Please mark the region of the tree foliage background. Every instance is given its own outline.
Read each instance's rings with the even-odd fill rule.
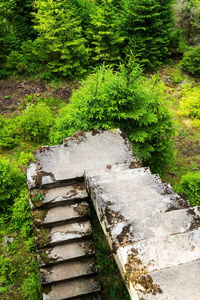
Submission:
[[[3,0],[0,4],[0,25],[1,63],[4,69],[21,73],[33,74],[38,72],[43,74],[42,77],[48,79],[54,74],[57,76],[63,76],[71,80],[82,76],[93,65],[104,62],[112,64],[127,60],[132,52],[137,61],[147,69],[153,69],[158,66],[169,57],[175,39],[173,26],[174,22],[172,10],[172,0],[120,0],[54,0],[27,0],[22,3],[18,0],[9,1]],[[0,75],[3,76],[6,71]]]

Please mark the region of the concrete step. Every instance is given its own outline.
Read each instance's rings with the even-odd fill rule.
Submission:
[[[96,274],[97,270],[96,261],[94,257],[89,257],[91,258],[82,258],[82,260],[63,263],[57,264],[53,266],[40,268],[40,272],[41,282],[43,285],[52,283],[74,279],[78,277],[81,277],[89,275]]]
[[[87,241],[78,241],[53,247],[51,248],[47,248],[41,249],[37,251],[37,257],[40,268],[41,267],[55,264],[55,263],[81,259],[88,256],[94,255],[95,251],[95,247],[93,242],[91,240]]]
[[[123,163],[127,161],[132,161],[133,157],[131,146],[124,134],[119,129],[112,131],[98,131],[98,134],[92,132],[86,133],[76,133],[75,135],[63,140],[63,144],[59,146],[45,146],[39,149],[35,155],[36,163],[31,163],[27,171],[27,183],[29,189],[40,186],[73,179],[83,177],[85,171],[91,169],[100,170],[104,169],[107,165],[112,165],[116,163]]]
[[[175,195],[167,195],[162,197],[161,199],[144,201],[140,201],[118,204],[117,205],[110,203],[110,205],[105,205],[102,201],[101,203],[97,202],[94,203],[97,210],[97,213],[100,221],[101,220],[103,215],[106,228],[108,229],[115,224],[126,221],[130,222],[134,220],[141,219],[157,215],[157,214],[164,213],[169,211],[176,210],[183,208],[187,208],[190,206],[182,199],[178,195],[174,194]]]
[[[187,263],[180,265],[167,269],[165,269],[140,276],[134,279],[130,280],[130,288],[132,299],[157,300],[164,300],[168,299],[171,300],[200,300],[200,286],[199,282],[200,266],[200,261],[198,260],[196,261]],[[137,292],[137,297],[136,295],[135,288]],[[133,284],[136,285],[134,289]]]
[[[83,296],[83,295],[80,297],[76,297],[72,299],[75,300],[101,300],[101,296],[100,293],[96,292],[98,293],[92,293],[94,294]]]
[[[98,280],[94,275],[93,277],[85,278],[81,278],[67,282],[65,282],[54,284],[49,287],[49,290],[44,292],[43,295],[43,300],[53,300],[70,299],[74,297],[79,297],[83,295],[88,295],[99,292],[100,288]]]
[[[81,201],[74,204],[62,206],[55,207],[48,209],[38,209],[31,212],[33,219],[35,225],[38,226],[45,226],[43,227],[56,226],[57,225],[75,221],[79,219],[82,220],[90,215],[90,212],[89,203],[85,201]]]
[[[38,249],[46,247],[50,247],[54,245],[57,245],[67,243],[83,238],[88,238],[92,235],[92,230],[91,225],[89,221],[84,222],[67,224],[59,226],[56,226],[52,228],[39,228],[38,230],[36,227],[34,232],[35,234],[36,245]]]
[[[69,204],[77,202],[79,200],[83,200],[88,197],[88,194],[86,190],[85,185],[84,183],[77,183],[70,185],[61,187],[57,187],[50,189],[31,190],[29,194],[30,194],[30,203],[32,208],[45,207],[51,207],[65,204]],[[40,201],[39,199],[38,201],[38,194],[42,196]]]
[[[178,265],[188,263],[200,259],[200,228],[198,228],[193,230],[183,233],[166,236],[161,236],[154,238],[133,243],[132,245],[128,245],[124,247],[119,247],[116,253],[120,261],[125,272],[130,271],[134,277],[137,272],[147,273],[173,267]]]
[[[108,203],[116,204],[133,202],[142,201],[154,200],[157,201],[161,199],[165,195],[176,195],[177,197],[181,197],[176,194],[174,194],[174,190],[173,189],[169,183],[162,183],[162,184],[139,187],[138,188],[130,187],[131,189],[123,191],[124,190],[114,191],[110,191],[109,188],[109,184],[108,186],[103,188],[99,187],[95,187],[95,186],[91,188],[91,198],[96,201],[101,201],[104,203]]]
[[[102,171],[97,173],[94,171],[86,171],[84,177],[85,175],[86,182],[88,181],[90,182],[90,186],[94,181],[97,182],[101,182],[113,180],[120,180],[132,178],[135,176],[144,176],[151,175],[150,169],[147,167],[143,168],[127,169],[120,169],[122,168],[117,169],[113,167],[113,168],[106,170],[107,171],[102,170]],[[123,166],[126,166],[124,163]]]
[[[114,172],[118,172],[126,170],[134,169],[138,168],[142,168],[142,164],[140,160],[138,158],[134,157],[133,156],[131,161],[127,161],[123,163],[117,163],[112,165],[108,165],[103,169],[96,171],[98,170],[92,169],[88,170],[84,173],[84,177],[90,177],[98,175],[110,174]]]
[[[135,170],[129,170],[121,172],[117,172],[109,175],[100,176],[96,176],[88,178],[86,178],[86,185],[89,192],[91,187],[98,187],[98,186],[102,189],[108,189],[111,191],[116,191],[123,190],[125,191],[131,188],[137,187],[141,187],[145,186],[154,185],[162,183],[162,182],[158,174],[154,175],[147,175],[148,171],[143,171],[136,173],[130,173],[133,171],[138,169],[133,169]],[[117,176],[112,176],[115,174]],[[140,174],[142,175],[137,175]]]
[[[186,232],[192,229],[197,228],[200,224],[200,215],[199,208],[195,207],[196,208],[191,208],[179,210],[172,211],[165,213],[157,214],[149,217],[138,219],[129,222],[122,222],[117,224],[110,228],[110,237],[117,247],[121,246],[125,244],[129,241],[138,242],[136,241],[151,239],[155,237],[162,237]]]

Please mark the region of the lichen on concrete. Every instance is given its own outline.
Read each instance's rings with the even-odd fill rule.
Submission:
[[[125,272],[124,277],[127,284],[132,284],[136,287],[134,288],[144,294],[152,293],[150,294],[155,295],[162,292],[158,285],[154,283],[151,277],[148,273],[148,267],[143,265],[142,265],[141,261],[137,257],[138,253],[137,249],[133,247],[130,254],[128,254],[127,258],[127,262],[125,265]]]

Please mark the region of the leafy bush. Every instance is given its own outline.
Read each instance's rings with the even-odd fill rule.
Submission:
[[[0,255],[0,279],[1,283],[5,285],[9,285],[13,283],[15,280],[15,276],[16,270],[11,259],[8,257],[3,256],[5,255]]]
[[[163,103],[164,91],[164,85],[155,83],[153,79],[150,81],[145,80],[140,74],[138,67],[125,68],[122,64],[119,72],[114,72],[111,68],[102,66],[96,73],[90,75],[86,80],[82,82],[82,87],[75,91],[68,106],[60,110],[59,116],[56,120],[56,124],[50,134],[51,143],[60,143],[63,138],[70,135],[79,130],[87,131],[100,128],[105,130],[118,127],[128,134],[129,138],[133,144],[134,152],[138,155],[145,161],[149,160],[154,165],[161,165],[170,149],[171,149],[171,138],[173,123],[172,118],[167,108],[166,103]]]
[[[180,111],[181,115],[188,117],[190,117],[192,120],[192,125],[196,127],[200,127],[200,88],[198,87],[193,87],[192,89],[190,85],[185,85],[182,90],[182,96],[180,104]]]
[[[24,110],[19,118],[19,126],[25,136],[26,139],[30,139],[37,142],[44,142],[48,141],[48,136],[50,129],[51,126],[54,125],[54,114],[46,104],[42,103],[37,103],[39,104],[32,104],[28,105],[26,109]]]
[[[35,161],[35,159],[32,153],[33,152],[27,152],[27,153],[22,151],[20,154],[19,158],[18,159],[18,164],[21,166],[27,167],[28,165],[31,161]]]
[[[186,193],[187,196],[189,201],[192,206],[196,206],[200,205],[200,171],[196,172],[188,172],[186,175],[182,176],[181,180],[178,186],[178,191]]]
[[[38,265],[36,261],[37,260],[33,260],[35,261],[29,262],[29,266],[26,270],[26,272],[27,278],[25,278],[22,284],[22,288],[23,298],[25,300],[42,300],[41,293],[40,277]]]
[[[20,191],[20,190],[25,184],[25,176],[21,174],[20,170],[12,164],[6,159],[1,156],[0,157],[0,205],[1,209],[5,209],[7,208],[13,203],[13,199],[19,195]]]
[[[11,119],[6,119],[0,116],[0,148],[11,148],[15,146],[18,142],[17,129],[16,125],[15,120]]]
[[[181,67],[183,71],[187,72],[189,74],[199,77],[200,75],[200,47],[198,46],[194,48],[192,48],[184,54],[183,58],[180,64]]]
[[[21,45],[20,49],[16,50],[13,50],[7,57],[7,66],[9,69],[17,71],[20,75],[22,73],[29,74],[35,74],[39,71],[40,67],[40,64],[38,63],[38,59],[37,55],[34,55],[34,48],[35,44],[31,41],[26,41]]]
[[[22,285],[23,299],[26,300],[32,300],[41,299],[41,294],[40,289],[41,291],[40,281],[40,277],[39,272],[34,271],[34,273],[33,274],[33,270],[31,270],[31,274],[30,272],[27,277],[24,281]]]
[[[154,69],[160,65],[165,60],[169,57],[169,48],[172,47],[178,37],[174,33],[173,23],[172,0],[163,1],[141,0],[126,0],[122,1],[122,5],[124,13],[122,28],[125,38],[125,43],[124,48],[126,53],[129,53],[129,49],[131,49],[136,57],[138,62],[143,65],[147,69]]]
[[[47,64],[47,70],[49,70],[53,73],[57,73],[59,75],[65,76],[71,79],[81,76],[86,72],[86,68],[88,64],[88,51],[85,45],[85,39],[82,33],[81,21],[78,16],[75,5],[70,0],[62,1],[57,0],[49,2],[43,0],[34,1],[36,12],[35,17],[37,21],[35,28],[39,34],[36,42],[38,46],[36,53],[43,64]]]

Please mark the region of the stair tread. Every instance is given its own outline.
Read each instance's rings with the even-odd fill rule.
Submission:
[[[81,201],[74,204],[55,207],[44,210],[39,209],[32,211],[32,215],[36,225],[41,226],[50,225],[56,223],[70,222],[74,220],[80,218],[87,217],[91,214],[90,213],[89,203],[85,201]]]
[[[96,277],[93,277],[89,278],[82,278],[70,281],[71,282],[63,282],[55,284],[52,285],[48,293],[44,293],[43,296],[43,300],[56,300],[69,299],[73,297],[77,297],[81,295],[84,295],[94,293],[100,291],[100,288],[99,283]]]
[[[200,227],[187,232],[167,236],[155,237],[151,239],[143,240],[134,243],[134,244],[123,247],[119,247],[117,250],[117,254],[124,269],[125,272],[127,267],[127,262],[131,262],[131,264],[134,268],[134,272],[143,270],[144,273],[148,273],[162,269],[174,267],[174,266],[187,263],[200,259]]]
[[[100,170],[91,169],[86,171],[85,172],[84,177],[87,178],[98,175],[110,174],[114,172],[118,172],[126,170],[141,168],[142,168],[141,163],[141,161],[137,158],[133,157],[132,160],[124,162],[125,163],[118,163],[110,165],[108,165],[104,168]],[[135,166],[136,165],[138,166]]]
[[[131,186],[127,189],[125,191],[121,190],[113,191],[109,186],[109,185],[105,187],[106,186],[91,187],[91,195],[97,199],[99,199],[103,197],[104,201],[108,201],[114,203],[118,203],[138,201],[142,201],[154,199],[160,199],[162,196],[167,195],[174,194],[174,193],[173,189],[169,183],[163,183],[159,184],[140,187],[135,187]]]
[[[43,190],[45,189],[38,191],[42,193],[43,197],[44,198],[40,201],[31,201],[31,199],[30,200],[33,207],[50,206],[55,206],[60,204],[61,203],[66,203],[87,198],[88,194],[84,183],[75,183],[77,184],[73,184],[65,186],[57,187],[45,190]],[[30,198],[35,199],[34,198],[35,190],[32,191],[30,191]]]
[[[139,299],[150,300],[164,300],[168,299],[173,300],[199,300],[200,294],[199,276],[200,264],[200,260],[192,262],[183,264],[171,268],[153,272],[149,274],[148,273],[136,280],[136,288]],[[131,283],[131,291],[134,289]]]
[[[81,238],[90,236],[92,232],[92,228],[90,222],[88,221],[84,221],[86,222],[79,222],[57,226],[56,226],[52,228],[42,228],[35,230],[36,244],[38,249],[41,248],[52,245],[59,244],[71,241]]]
[[[117,224],[110,228],[110,235],[112,240],[115,241],[116,245],[122,243],[128,239],[132,241],[136,241],[171,235],[173,234],[186,232],[199,226],[200,224],[199,208],[187,208],[189,209],[184,209],[172,211],[164,213],[153,215],[149,217],[136,219],[129,222],[122,222]]]
[[[88,178],[86,178],[86,182],[87,186],[100,186],[103,190],[106,186],[110,191],[116,191],[129,189],[131,187],[136,187],[153,185],[162,183],[162,182],[158,174],[148,175],[146,171],[143,176],[136,174],[125,175],[121,174],[123,172],[119,172],[104,176],[99,176],[95,177],[95,176]],[[138,174],[143,174],[143,172],[142,172]],[[123,171],[126,172],[128,171]]]
[[[66,280],[73,279],[77,277],[93,274],[97,272],[96,262],[95,258],[91,257],[93,258],[87,258],[77,261],[68,262],[57,264],[53,266],[40,268],[40,272],[41,280],[42,284],[49,284],[49,283],[61,281]]]
[[[49,248],[37,250],[37,257],[39,264],[40,267],[47,265],[53,264],[64,261],[71,260],[84,257],[89,256],[95,253],[95,249],[94,244],[91,240],[87,241],[78,241],[66,244],[56,246]]]
[[[150,169],[147,167],[142,167],[144,168],[126,169],[116,169],[112,168],[105,171],[98,172],[98,174],[94,172],[94,174],[92,174],[92,171],[85,172],[85,176],[86,180],[91,180],[91,182],[95,181],[102,182],[112,180],[120,180],[132,178],[140,176],[146,176],[151,175]]]

